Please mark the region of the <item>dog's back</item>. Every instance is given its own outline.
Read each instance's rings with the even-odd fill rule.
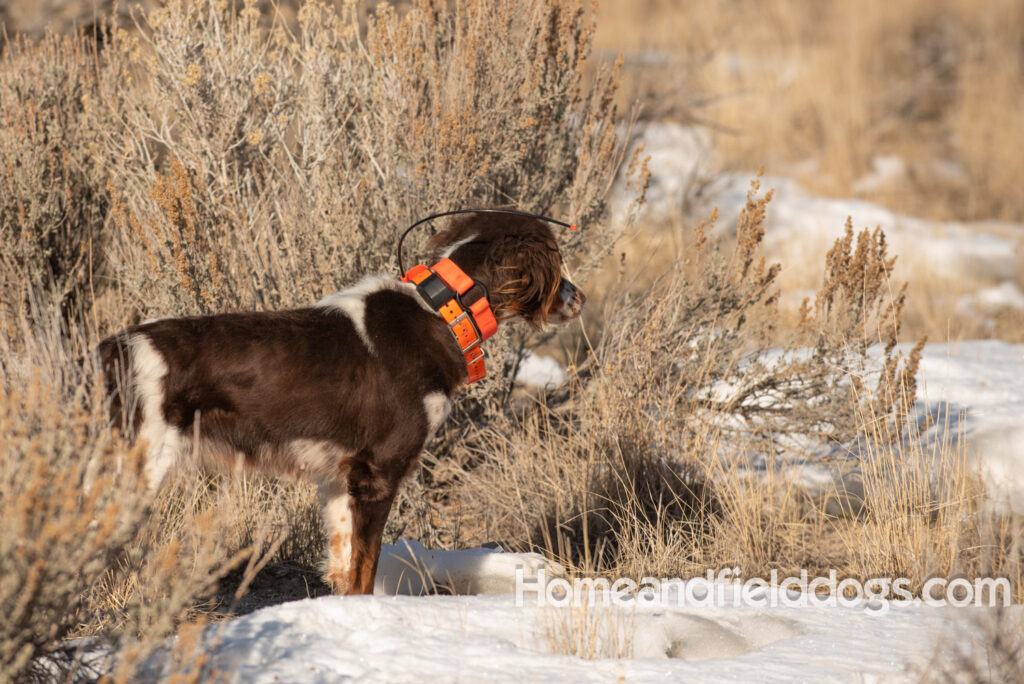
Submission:
[[[193,453],[197,436],[202,446],[194,452],[205,465],[224,468],[239,464],[280,473],[332,476],[328,470],[341,458],[309,458],[308,452],[334,451],[354,455],[407,444],[415,451],[430,430],[423,406],[424,397],[439,393],[446,399],[460,381],[458,356],[430,339],[433,316],[404,294],[385,289],[366,296],[362,327],[355,324],[347,312],[331,305],[280,312],[255,312],[160,320],[136,326],[103,341],[99,350],[104,368],[114,424],[138,436],[176,442],[179,452]]]

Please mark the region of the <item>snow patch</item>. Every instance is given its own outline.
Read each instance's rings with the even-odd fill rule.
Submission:
[[[548,577],[565,575],[564,568],[535,553],[505,553],[499,548],[482,548],[466,550],[429,550],[417,541],[401,540],[395,545],[383,545],[373,592],[379,595],[425,595],[444,590],[456,594],[505,594],[515,592],[515,570],[521,567],[525,582],[536,578],[539,570],[544,568]]]
[[[515,380],[519,384],[532,387],[551,389],[558,387],[566,381],[567,375],[565,368],[553,358],[546,356],[541,356],[526,350],[517,370]]]
[[[993,314],[1008,310],[1024,310],[1024,292],[1014,283],[1010,281],[1005,281],[996,286],[985,288],[964,296],[957,301],[957,312],[962,315],[968,315],[974,313]]]
[[[977,459],[982,467],[990,493],[999,504],[1019,513],[1024,512],[1024,384],[1024,345],[988,340],[949,344],[926,345],[919,372],[918,391],[918,412],[931,416],[935,424],[928,432],[938,435],[945,429],[953,436],[962,435],[968,454]]]
[[[573,614],[574,608],[541,607],[529,601],[517,607],[514,595],[491,596],[371,597],[326,597],[287,603],[206,628],[203,649],[208,668],[232,682],[370,682],[475,681],[508,682],[622,681],[783,682],[793,681],[838,682],[909,678],[911,669],[926,664],[945,635],[969,636],[981,609],[950,609],[911,604],[878,616],[863,607],[699,607],[674,600],[638,603],[634,608],[592,608],[590,615]],[[591,644],[601,636],[625,639],[634,657],[585,659],[566,653],[565,644]],[[166,676],[166,651],[150,660],[150,674]],[[720,587],[727,601],[734,590],[733,584]],[[1019,606],[1008,610],[1019,619]]]
[[[945,344],[930,344],[925,346],[919,368],[917,398],[911,419],[926,431],[920,437],[927,445],[944,439],[954,451],[960,449],[979,466],[993,504],[997,508],[1024,514],[1024,381],[1024,345],[987,340]],[[860,469],[834,465],[819,459],[791,457],[780,464],[808,496],[826,501],[833,513],[854,512],[861,508],[864,495]],[[902,351],[909,354],[909,346],[903,345]]]
[[[715,175],[710,161],[713,157],[711,136],[705,128],[667,123],[650,123],[643,128],[630,151],[630,156],[642,145],[641,159],[649,157],[647,165],[650,175],[645,203],[640,212],[641,216],[650,219],[665,219],[679,216],[687,203],[700,186]],[[617,183],[612,196],[612,216],[621,221],[626,217],[633,194],[621,183]]]
[[[890,253],[900,255],[900,263],[917,263],[929,271],[954,279],[966,276],[1007,280],[1015,278],[1020,266],[1019,246],[1024,243],[1024,226],[994,221],[959,222],[926,220],[910,217],[860,199],[827,198],[811,195],[792,179],[765,176],[760,187],[775,190],[766,221],[765,251],[773,258],[780,258],[784,267],[799,268],[806,264],[818,264],[835,239],[842,236],[847,217],[852,217],[854,229],[882,227],[890,243]],[[719,175],[711,165],[713,154],[709,133],[702,128],[671,123],[659,123],[647,125],[637,136],[651,158],[648,166],[651,173],[648,197],[640,215],[641,221],[681,219],[685,205],[700,202],[697,212],[706,216],[714,205],[720,209],[719,230],[735,230],[737,214],[742,207],[754,172]],[[896,157],[879,157],[874,160],[875,170],[858,183],[861,191],[874,190],[907,174],[907,163]],[[613,216],[625,217],[632,196],[621,186],[612,195]],[[935,162],[941,172],[954,177],[958,172]]]
[[[774,189],[773,199],[768,209],[764,244],[766,252],[791,267],[819,263],[836,238],[843,236],[846,219],[851,218],[855,229],[882,227],[890,246],[890,253],[899,255],[901,263],[917,264],[931,272],[953,279],[969,276],[1004,279],[1014,278],[1019,268],[1018,246],[1024,241],[1024,226],[997,222],[930,221],[902,215],[870,202],[854,199],[835,199],[811,195],[793,180],[766,176],[761,183],[762,189]],[[739,208],[744,204],[751,176],[734,175],[714,200],[723,212],[718,225],[723,229],[734,229]]]
[[[928,183],[933,186],[960,187],[969,182],[969,177],[963,165],[951,160],[935,159],[917,159],[910,162],[897,155],[879,155],[872,158],[872,170],[854,182],[852,188],[855,194],[870,194],[896,190],[907,182]]]

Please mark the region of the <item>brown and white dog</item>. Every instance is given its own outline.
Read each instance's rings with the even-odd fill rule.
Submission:
[[[229,469],[240,465],[266,473],[306,478],[318,484],[325,501],[328,554],[325,579],[335,593],[372,593],[384,526],[401,480],[412,470],[426,442],[446,418],[453,393],[466,382],[469,356],[442,315],[417,285],[386,276],[369,276],[347,290],[325,297],[313,307],[279,312],[252,312],[157,320],[134,326],[101,342],[100,349],[114,424],[147,444],[146,473],[154,491],[172,468],[184,458],[193,458],[206,467]],[[578,317],[586,297],[561,274],[562,262],[555,238],[546,224],[536,219],[496,214],[473,214],[460,217],[430,241],[436,261],[447,258],[486,292],[495,321],[519,317],[536,326]]]

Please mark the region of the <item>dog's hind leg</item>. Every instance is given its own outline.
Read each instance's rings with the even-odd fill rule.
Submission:
[[[144,334],[122,334],[107,338],[99,344],[98,350],[104,376],[105,389],[109,399],[109,417],[111,425],[131,442],[142,441],[146,446],[144,471],[150,493],[154,493],[177,461],[183,446],[180,430],[168,424],[164,411],[164,380],[167,374],[167,365],[162,356]],[[91,470],[86,482],[86,488],[90,489],[94,478],[91,473],[100,466],[90,464]],[[121,472],[123,465],[123,455],[119,455],[117,471]]]
[[[353,519],[352,498],[349,493],[347,482],[343,481],[321,490],[321,496],[326,500],[324,512],[327,535],[327,557],[324,578],[334,594],[347,594],[353,583],[352,571],[353,565]]]
[[[384,528],[403,473],[378,473],[369,464],[371,458],[365,453],[361,459],[358,455],[349,463],[344,477],[321,492],[326,501],[325,513],[328,536],[328,548],[325,580],[335,594],[373,594],[374,585]]]
[[[164,411],[165,393],[164,383],[168,370],[165,360],[144,334],[135,334],[130,339],[132,354],[131,362],[134,378],[134,388],[142,419],[137,431],[137,438],[147,444],[145,472],[150,492],[155,493],[180,456],[184,443],[180,430],[168,422]]]
[[[100,349],[108,390],[112,394],[111,413],[115,426],[128,431],[130,436],[145,443],[145,475],[151,494],[155,494],[167,475],[177,462],[185,442],[178,428],[168,423],[164,410],[165,390],[164,385],[167,374],[167,361],[144,334],[136,333],[122,338],[112,338],[101,343]]]

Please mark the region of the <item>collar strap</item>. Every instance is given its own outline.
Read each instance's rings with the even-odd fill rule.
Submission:
[[[483,286],[475,281],[453,262],[445,257],[429,269],[423,265],[414,266],[403,276],[403,282],[415,284],[418,292],[430,307],[438,311],[453,333],[467,364],[468,383],[476,382],[486,376],[482,343],[497,331],[497,321],[492,311]],[[462,296],[475,288],[479,288],[482,294],[468,306],[463,303]]]

